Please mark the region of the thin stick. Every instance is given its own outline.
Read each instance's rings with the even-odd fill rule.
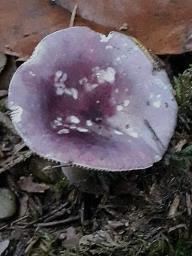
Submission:
[[[76,216],[74,217],[70,217],[64,220],[49,222],[45,223],[41,223],[34,225],[39,228],[40,227],[51,227],[60,225],[65,224],[72,223],[70,222],[76,221],[80,219],[80,216]]]
[[[75,5],[72,12],[70,20],[69,27],[73,27],[74,25],[74,23],[77,11],[78,5],[79,4],[75,4]]]

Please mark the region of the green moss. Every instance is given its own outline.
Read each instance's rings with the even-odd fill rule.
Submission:
[[[191,132],[192,128],[192,64],[190,67],[177,77],[174,78],[174,82],[173,84],[175,91],[175,95],[177,102],[179,106],[178,119],[178,130],[182,131],[182,132],[186,131],[187,133]]]
[[[192,241],[189,241],[179,240],[176,245],[175,248],[176,246],[175,251],[175,256],[192,256]]]

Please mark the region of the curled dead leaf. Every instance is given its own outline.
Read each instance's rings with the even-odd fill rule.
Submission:
[[[58,2],[65,8],[71,11],[73,10],[75,4],[78,4],[78,14],[87,19],[97,23],[117,30],[127,25],[127,33],[132,35],[139,39],[146,47],[158,54],[176,54],[192,50],[192,1],[190,0],[146,0],[147,1],[139,0],[106,0],[102,1],[88,0],[59,0]]]
[[[71,13],[56,5],[51,4],[49,0],[29,0],[25,1],[15,0],[16,1],[8,0],[1,0],[0,9],[1,16],[0,17],[0,33],[1,37],[0,44],[0,51],[8,54],[18,56],[22,60],[26,60],[31,54],[38,42],[44,37],[48,34],[57,30],[65,28],[69,26],[70,21],[71,17]],[[104,32],[110,32],[107,29],[88,21],[84,20],[80,18],[75,19],[75,24],[90,27],[97,31]]]
[[[31,176],[27,177],[21,177],[19,181],[18,180],[18,184],[21,190],[31,193],[43,193],[50,188],[49,187],[49,186],[43,183],[38,183],[34,182]]]
[[[135,1],[129,0],[108,0],[102,1],[88,0],[59,0],[54,2],[63,5],[64,9],[54,4],[47,0],[31,0],[20,2],[20,0],[1,0],[0,11],[1,15],[0,24],[0,32],[1,36],[0,47],[0,51],[6,53],[20,57],[20,60],[25,60],[28,58],[39,41],[48,34],[55,31],[69,26],[71,15],[74,9],[76,3],[78,3],[77,13],[88,20],[85,20],[79,17],[75,17],[75,25],[86,26],[102,33],[106,33],[112,30],[121,30],[136,37],[148,48],[159,54],[177,54],[192,50],[192,0],[187,0],[183,1],[177,0],[168,0],[164,1],[160,0],[150,0],[146,1],[140,0]],[[65,9],[66,7],[70,12]]]

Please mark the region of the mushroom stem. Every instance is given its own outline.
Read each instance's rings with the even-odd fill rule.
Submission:
[[[62,167],[62,171],[63,173],[69,181],[69,182],[71,185],[75,185],[80,191],[95,194],[101,194],[105,192],[109,192],[109,185],[106,178],[103,173],[104,172],[100,172],[92,171],[77,167]]]

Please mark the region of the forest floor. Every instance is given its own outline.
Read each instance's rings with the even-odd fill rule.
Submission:
[[[179,105],[178,122],[175,134],[167,152],[162,160],[149,169],[114,175],[101,174],[100,180],[109,179],[111,185],[105,193],[97,195],[81,192],[76,188],[68,184],[59,167],[55,167],[57,163],[50,162],[35,155],[25,146],[13,128],[7,108],[7,91],[10,77],[20,63],[14,58],[8,55],[8,61],[0,76],[0,197],[5,188],[10,193],[8,199],[12,201],[12,214],[2,217],[0,213],[0,255],[20,256],[25,255],[34,256],[53,255],[70,256],[81,255],[90,256],[94,255],[107,256],[140,256],[144,255],[151,256],[169,255],[192,256],[192,69],[189,65],[192,61],[192,56],[188,54],[175,56],[163,56],[167,70],[174,85],[175,95]],[[6,205],[6,197],[4,193],[4,198],[0,205]]]

